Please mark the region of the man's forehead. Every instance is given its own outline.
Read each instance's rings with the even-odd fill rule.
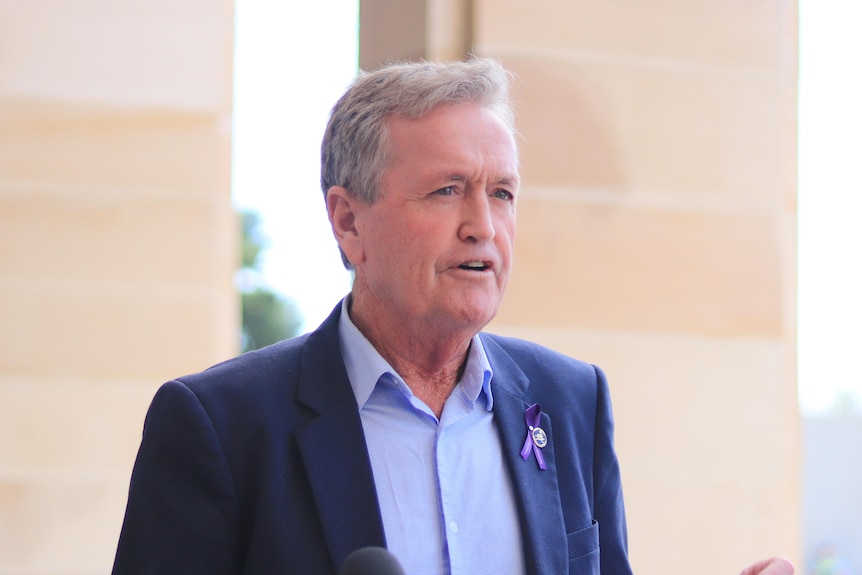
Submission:
[[[476,127],[485,135],[495,132],[493,139],[506,146],[510,146],[517,158],[518,149],[515,132],[492,108],[470,103],[454,105],[439,105],[423,115],[415,118],[399,114],[389,114],[384,125],[390,142],[395,137],[405,137],[405,141],[398,142],[403,146],[425,136],[432,137],[446,136],[450,134],[461,133],[466,130],[475,131]],[[491,122],[481,123],[484,118]],[[480,122],[472,125],[473,121]]]

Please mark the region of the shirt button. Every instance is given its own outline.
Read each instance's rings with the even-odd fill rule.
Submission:
[[[457,533],[458,531],[458,523],[453,520],[454,521],[450,521],[449,526],[451,532],[453,533]]]

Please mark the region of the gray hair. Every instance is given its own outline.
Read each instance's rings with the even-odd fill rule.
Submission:
[[[468,61],[442,63],[434,62],[399,63],[361,74],[334,106],[324,134],[321,151],[321,184],[324,197],[331,186],[342,186],[361,201],[370,204],[378,199],[381,180],[388,161],[388,116],[399,115],[411,119],[421,118],[437,107],[446,104],[475,103],[488,107],[514,134],[514,115],[508,93],[510,74],[496,61],[489,59],[473,59]],[[342,258],[348,270],[352,267],[342,253]]]

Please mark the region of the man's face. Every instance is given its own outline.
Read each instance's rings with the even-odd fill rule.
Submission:
[[[440,106],[422,118],[413,120],[398,116],[389,119],[389,163],[383,174],[381,196],[374,204],[357,207],[355,224],[360,240],[361,255],[355,259],[357,286],[364,297],[371,296],[390,318],[421,330],[481,329],[497,313],[509,275],[515,230],[515,198],[519,183],[516,147],[508,128],[488,109],[474,103]]]

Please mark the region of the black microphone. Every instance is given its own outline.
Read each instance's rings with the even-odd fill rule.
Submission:
[[[397,559],[387,549],[379,547],[364,547],[353,552],[346,558],[337,575],[405,575],[404,571]]]

